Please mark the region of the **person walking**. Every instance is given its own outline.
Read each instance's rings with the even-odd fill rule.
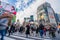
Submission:
[[[27,38],[30,34],[30,28],[29,24],[27,25],[26,26],[26,36]]]
[[[44,29],[44,25],[42,24],[40,24],[39,27],[40,36],[43,37]]]
[[[25,28],[22,26],[21,26],[19,30],[20,33],[24,33],[23,32]]]
[[[44,34],[46,37],[46,31],[48,30],[44,27],[43,31],[44,29]]]
[[[11,21],[11,20],[13,16],[12,14],[9,14],[9,12],[4,12],[0,14],[0,29],[1,39],[0,40],[4,40],[4,37],[6,33],[6,27],[9,26],[10,25]],[[9,24],[9,25],[8,25],[8,24]]]
[[[13,34],[15,29],[14,24],[12,24],[9,30],[9,35],[7,36],[10,36],[10,34]]]
[[[58,33],[60,33],[60,24],[58,24],[57,29],[58,29]]]
[[[36,36],[38,36],[39,31],[39,27],[37,25],[36,32]]]
[[[55,32],[56,32],[56,28],[55,28],[51,25],[49,26],[51,26],[49,30],[50,37],[55,38],[56,37]]]

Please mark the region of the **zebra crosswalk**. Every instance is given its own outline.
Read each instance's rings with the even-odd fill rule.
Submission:
[[[42,40],[40,39],[48,40],[52,40],[50,37],[46,36],[42,38],[40,37],[36,37],[31,36],[27,37],[30,39],[34,39],[37,40],[35,39]],[[21,34],[19,33],[17,34],[18,33],[12,35],[16,36],[26,38],[26,35],[25,34]]]
[[[11,35],[10,38],[13,38],[19,40],[17,39],[22,40],[34,40],[34,39],[22,37]]]
[[[49,38],[44,38],[32,37],[28,37],[28,38],[15,35],[11,35],[9,38],[17,40],[53,40]]]
[[[42,37],[37,37],[29,36],[27,39],[25,34],[15,33],[14,34],[9,36],[5,36],[4,40],[53,40],[49,37],[45,37],[41,38]],[[7,35],[8,35],[8,34],[7,33]]]
[[[22,37],[14,35],[9,35],[11,36],[6,36],[5,35],[4,40],[51,40],[53,39],[41,38],[33,37],[25,38],[27,37]]]
[[[5,35],[4,40],[15,40],[15,39],[8,37],[7,38]],[[0,37],[1,39],[1,35]]]

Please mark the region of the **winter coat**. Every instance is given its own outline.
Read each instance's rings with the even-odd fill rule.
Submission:
[[[28,25],[26,25],[27,30],[26,28],[26,34],[30,34],[30,26]]]

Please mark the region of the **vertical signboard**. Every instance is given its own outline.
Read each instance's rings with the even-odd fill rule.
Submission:
[[[50,23],[56,24],[56,22],[53,9],[49,7],[47,7],[49,19],[50,21]]]

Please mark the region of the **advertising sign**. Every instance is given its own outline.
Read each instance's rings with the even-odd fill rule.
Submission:
[[[1,12],[2,14],[2,11],[5,10],[3,11],[8,11],[14,14],[14,16],[12,20],[12,23],[16,21],[16,12],[14,6],[11,5],[7,3],[3,2],[2,1],[0,7],[1,10],[1,7],[3,8],[3,10],[2,9],[1,11],[0,9]]]
[[[48,14],[50,22],[51,23],[57,24],[56,23],[56,19],[55,21],[54,13],[52,9],[53,8],[48,7],[47,10],[48,8]]]
[[[4,10],[10,11],[8,12],[12,12],[13,11],[14,13],[15,9],[14,6],[10,5],[10,4],[3,2],[1,2],[1,6],[5,9]]]

